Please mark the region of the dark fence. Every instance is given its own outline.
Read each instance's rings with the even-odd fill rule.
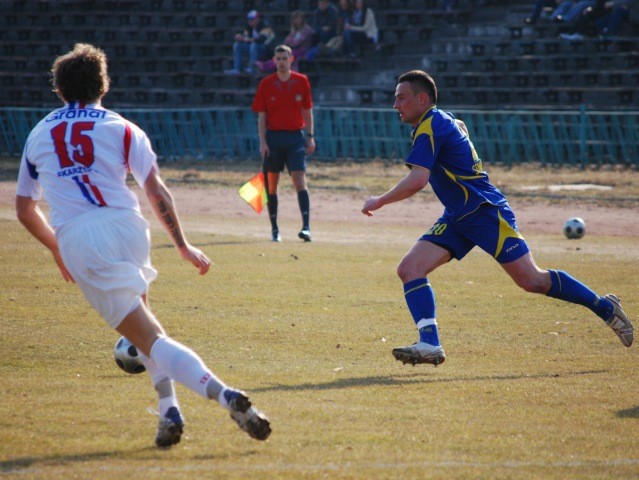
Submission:
[[[579,166],[607,164],[639,166],[639,112],[588,111],[584,108],[576,111],[510,111],[452,110],[455,116],[465,121],[477,151],[485,162],[513,164],[535,161],[544,164]],[[258,157],[257,119],[255,114],[248,109],[228,108],[190,109],[122,109],[118,112],[137,124],[147,132],[158,155],[165,160],[177,160],[185,158],[201,160],[245,159]],[[410,149],[410,127],[401,123],[393,109],[333,108],[316,107],[314,111],[317,157],[325,160],[354,159],[358,160],[375,159],[402,160]],[[0,156],[19,156],[29,132],[49,110],[40,108],[0,108]]]

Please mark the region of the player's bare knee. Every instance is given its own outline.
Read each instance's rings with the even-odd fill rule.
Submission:
[[[516,281],[517,285],[525,291],[529,293],[545,293],[547,290],[545,283],[538,278],[534,277],[526,277],[528,278],[517,279]]]
[[[398,266],[396,271],[398,276],[402,281],[403,283],[407,283],[407,282],[415,279],[421,276],[415,272],[415,268],[408,262],[402,261]]]

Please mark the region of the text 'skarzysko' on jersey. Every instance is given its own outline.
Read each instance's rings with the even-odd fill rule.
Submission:
[[[157,161],[148,138],[142,130],[116,113],[97,105],[85,105],[74,102],[52,112],[39,122],[27,138],[21,161],[16,194],[37,200],[41,198],[44,185],[45,199],[50,207],[51,225],[57,229],[66,222],[89,211],[103,207],[126,208],[140,212],[138,199],[128,188],[124,182],[129,171],[142,188],[152,168],[157,168]]]

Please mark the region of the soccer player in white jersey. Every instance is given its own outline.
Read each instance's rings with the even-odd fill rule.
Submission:
[[[148,138],[142,130],[117,114],[102,107],[101,102],[109,87],[106,56],[103,51],[88,44],[76,44],[73,50],[54,61],[52,70],[54,90],[66,105],[43,118],[28,136],[21,161],[17,185],[16,208],[18,218],[30,233],[50,250],[65,280],[77,283],[90,303],[111,326],[135,345],[158,393],[160,421],[155,442],[158,447],[168,447],[179,442],[184,427],[173,383],[177,381],[206,398],[217,400],[245,432],[255,439],[265,440],[271,432],[269,421],[250,401],[243,392],[228,387],[211,372],[196,353],[169,337],[149,308],[146,293],[157,272],[150,263],[150,226],[141,214],[138,199],[127,187],[125,181],[129,171],[145,192],[154,213],[169,234],[181,258],[193,264],[202,276],[210,269],[210,260],[203,252],[189,243],[184,235],[171,194],[161,179],[156,159]],[[43,194],[50,207],[50,223],[37,204]]]

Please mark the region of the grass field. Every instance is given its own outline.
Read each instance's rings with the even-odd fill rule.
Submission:
[[[172,336],[193,348],[225,382],[247,390],[255,402],[271,418],[273,433],[267,442],[258,444],[240,431],[221,408],[177,386],[187,424],[182,443],[167,452],[153,448],[157,420],[147,409],[156,407],[155,395],[147,375],[127,376],[116,367],[111,352],[118,335],[106,327],[75,286],[62,282],[50,257],[11,216],[11,204],[0,204],[0,328],[3,334],[0,367],[0,478],[115,478],[317,478],[340,479],[401,478],[567,479],[637,478],[639,474],[639,383],[637,379],[637,345],[626,350],[609,329],[587,309],[519,291],[489,256],[474,251],[462,262],[452,262],[429,276],[437,295],[440,332],[448,358],[443,366],[404,366],[390,355],[391,347],[414,342],[416,330],[403,302],[401,284],[394,272],[398,261],[423,230],[423,225],[406,226],[317,222],[314,231],[340,230],[358,241],[331,241],[330,235],[310,244],[290,240],[277,245],[242,233],[246,220],[216,212],[206,217],[183,217],[191,241],[209,253],[216,263],[208,275],[200,278],[190,266],[181,262],[164,233],[154,228],[153,261],[160,274],[150,293],[151,306]],[[637,236],[586,235],[577,248],[566,249],[566,240],[559,234],[526,236],[540,265],[569,271],[601,293],[616,292],[637,324],[639,272]],[[237,183],[249,169],[228,167],[222,172],[193,172],[204,195],[219,182]],[[339,166],[327,166],[313,178],[321,188],[341,188]],[[390,175],[358,179],[363,190],[377,191],[391,182],[396,170]],[[610,203],[639,198],[630,185]],[[184,181],[184,171],[166,169],[174,185]],[[230,226],[216,233],[215,225]],[[593,206],[603,199],[593,195]]]

